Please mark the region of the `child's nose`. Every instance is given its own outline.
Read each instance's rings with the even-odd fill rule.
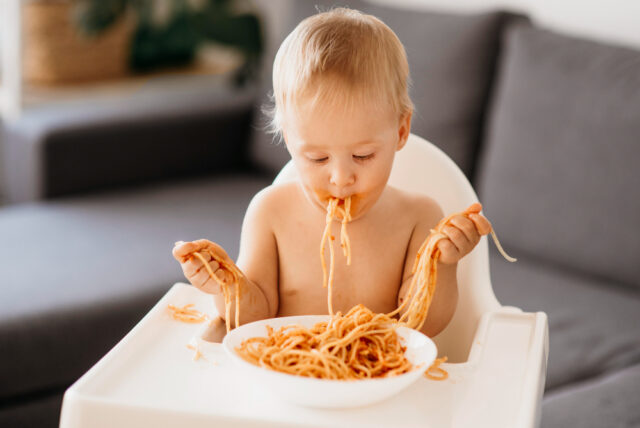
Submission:
[[[347,187],[355,183],[355,175],[354,171],[350,168],[343,165],[335,165],[331,171],[330,184],[340,189]]]

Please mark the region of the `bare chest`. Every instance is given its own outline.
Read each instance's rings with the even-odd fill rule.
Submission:
[[[408,222],[399,220],[382,223],[371,221],[354,222],[346,227],[351,243],[351,264],[347,266],[347,260],[340,246],[340,222],[334,222],[332,228],[334,259],[333,293],[332,300],[334,311],[346,312],[355,305],[361,303],[377,312],[387,312],[396,308],[397,296],[402,281],[403,269],[408,244],[411,236],[412,227]],[[279,316],[303,314],[326,314],[328,310],[327,289],[323,287],[323,272],[321,258],[321,240],[324,229],[324,221],[313,218],[296,220],[283,226],[277,237],[279,264]],[[327,244],[324,252],[327,274],[330,267],[330,251]]]

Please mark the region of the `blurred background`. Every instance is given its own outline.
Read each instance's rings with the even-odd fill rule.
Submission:
[[[640,2],[629,0],[596,1],[564,0],[356,0],[0,0],[0,302],[0,426],[57,426],[63,391],[119,341],[182,274],[170,253],[174,241],[207,238],[220,243],[233,258],[237,255],[242,217],[253,194],[270,183],[289,155],[264,132],[263,106],[269,102],[272,62],[279,44],[302,18],[335,5],[353,7],[381,17],[398,35],[407,48],[413,83],[411,94],[416,106],[412,131],[434,143],[453,158],[473,184],[507,251],[520,259],[511,267],[492,254],[491,269],[496,294],[501,303],[549,314],[550,355],[542,415],[543,427],[640,427],[640,232],[636,219],[640,204]]]

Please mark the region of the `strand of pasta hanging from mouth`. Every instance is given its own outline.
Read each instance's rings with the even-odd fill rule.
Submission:
[[[351,220],[351,197],[344,198],[344,208],[337,207],[340,209],[342,217],[341,232],[340,236],[341,240],[341,247],[342,247],[344,256],[347,258],[346,264],[349,266],[351,263],[351,245],[349,237],[347,231],[347,225]]]
[[[342,223],[340,235],[342,249],[344,255],[347,259],[347,265],[351,264],[351,246],[347,231],[346,225],[351,219],[351,197],[348,197],[343,200],[344,207],[340,208],[338,206],[340,200],[336,198],[330,198],[327,206],[326,225],[322,236],[320,250],[321,261],[323,272],[323,287],[328,289],[327,295],[329,315],[334,316],[332,301],[333,279],[335,258],[332,242],[334,238],[331,232],[331,226],[339,208],[342,219]],[[329,271],[327,274],[327,267],[325,259],[325,246],[328,240],[329,245],[330,259]]]

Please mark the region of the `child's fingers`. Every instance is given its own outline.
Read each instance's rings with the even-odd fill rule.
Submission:
[[[477,202],[472,204],[465,210],[466,215],[467,214],[477,214],[481,212],[482,210],[482,205],[479,203]]]
[[[197,287],[208,293],[216,294],[221,292],[220,282],[228,285],[233,283],[233,275],[225,269],[220,267],[216,261],[211,261],[212,271],[216,278],[212,278],[210,272],[204,267],[195,274],[191,282]]]
[[[228,255],[224,249],[219,245],[214,242],[204,239],[200,239],[202,240],[194,241],[199,245],[201,245],[203,250],[209,251],[216,257],[225,261],[229,263],[233,263],[233,262]]]
[[[184,273],[187,278],[191,278],[203,269],[208,272],[208,271],[200,259],[196,257],[193,257],[181,264]],[[202,255],[208,263],[212,271],[215,272],[220,266],[217,261],[212,261],[209,255]]]
[[[203,268],[194,273],[190,278],[190,280],[192,284],[198,287],[202,287],[210,278],[210,276],[206,268]]]
[[[465,235],[461,230],[456,227],[450,225],[446,225],[442,230],[445,235],[448,236],[449,240],[455,246],[459,253],[464,254],[467,252],[471,244]]]
[[[466,217],[462,216],[454,216],[449,222],[458,229],[463,232],[469,243],[474,246],[479,242],[480,236],[473,221]]]
[[[448,239],[443,239],[438,242],[437,247],[440,252],[440,262],[447,264],[455,263],[461,258],[461,254],[455,245]]]
[[[231,263],[233,262],[222,247],[212,241],[205,239],[194,240],[196,241],[187,242],[179,241],[175,243],[172,253],[177,260],[182,263],[195,252],[199,252],[203,255],[207,254],[208,255],[213,254],[216,258],[224,260]]]
[[[212,278],[206,268],[202,268],[191,280],[192,284],[207,293],[216,294],[220,292],[220,287],[217,281]]]
[[[232,283],[234,279],[234,275],[225,268],[222,268],[220,262],[235,266],[235,264],[222,247],[215,243],[206,239],[200,239],[192,242],[176,242],[173,251],[173,255],[181,264],[184,274],[190,281],[194,285],[200,288],[215,289],[218,293],[220,289],[218,282],[211,275],[204,265],[200,257],[206,261],[214,274],[219,280],[228,284]]]
[[[191,258],[180,264],[181,267],[186,278],[190,280],[204,267],[203,263],[199,259],[195,258]]]
[[[231,272],[223,268],[221,268],[214,272],[216,273],[215,274],[219,280],[228,285],[233,283],[234,282],[234,278]]]
[[[476,228],[481,235],[486,235],[491,232],[492,228],[491,223],[483,215],[479,214],[470,214],[469,219],[474,223]]]
[[[189,242],[177,241],[172,251],[173,256],[178,262],[183,263],[188,257],[188,256],[199,248],[197,244],[193,242]]]

